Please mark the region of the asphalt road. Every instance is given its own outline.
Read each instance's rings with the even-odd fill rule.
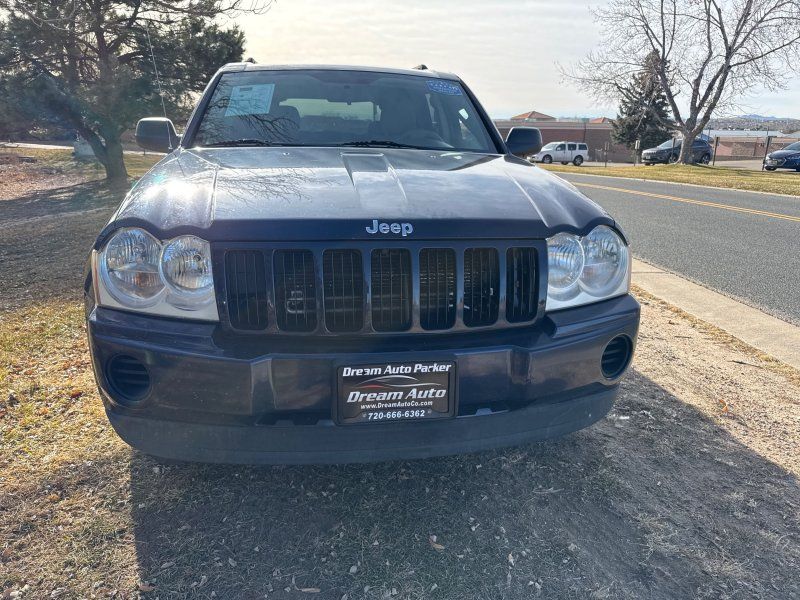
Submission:
[[[634,255],[791,322],[800,325],[800,198],[712,188],[586,175],[560,174],[607,210],[618,222],[630,238]]]

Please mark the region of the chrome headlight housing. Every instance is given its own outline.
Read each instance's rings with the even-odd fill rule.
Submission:
[[[215,298],[210,247],[207,241],[192,235],[181,236],[162,242],[141,228],[124,228],[115,232],[99,251],[95,251],[92,256],[97,302],[102,306],[131,310],[158,315],[212,321],[219,321]]]
[[[629,293],[631,263],[627,245],[618,233],[608,226],[601,225],[594,228],[588,235],[581,237],[566,233],[558,233],[547,240],[548,254],[548,289],[546,307],[548,311],[561,309],[586,304]]]

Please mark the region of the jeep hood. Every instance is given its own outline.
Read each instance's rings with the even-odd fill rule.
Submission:
[[[180,149],[160,162],[132,189],[104,232],[123,226],[143,226],[161,238],[190,232],[212,241],[279,241],[365,239],[402,239],[402,233],[367,233],[375,220],[385,223],[410,223],[413,227],[412,239],[506,239],[545,238],[560,230],[583,234],[599,223],[614,224],[607,214],[570,184],[524,161],[503,155],[396,149],[289,148],[250,148]]]

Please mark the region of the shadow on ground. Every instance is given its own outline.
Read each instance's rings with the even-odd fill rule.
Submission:
[[[127,191],[127,186],[111,186],[103,182],[92,182],[47,190],[0,202],[0,260],[3,291],[0,297],[0,311],[21,307],[47,300],[72,300],[81,298],[83,270],[94,240],[115,210]]]
[[[797,510],[800,487],[792,475],[742,445],[700,413],[634,371],[624,385],[622,397],[611,417],[589,430],[549,443],[462,457],[368,465],[260,468],[161,464],[135,452],[131,459],[132,518],[141,579],[156,586],[152,596],[239,598],[385,598],[564,598],[799,597],[800,529]]]

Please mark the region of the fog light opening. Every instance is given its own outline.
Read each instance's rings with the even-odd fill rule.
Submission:
[[[627,336],[621,335],[612,339],[607,345],[601,357],[601,369],[604,377],[608,379],[613,379],[618,377],[625,371],[629,364],[632,356],[632,342]]]
[[[124,403],[135,403],[144,399],[150,391],[150,377],[146,366],[139,360],[133,357],[125,355],[119,355],[114,357],[108,362],[106,370],[107,380],[114,391]]]

